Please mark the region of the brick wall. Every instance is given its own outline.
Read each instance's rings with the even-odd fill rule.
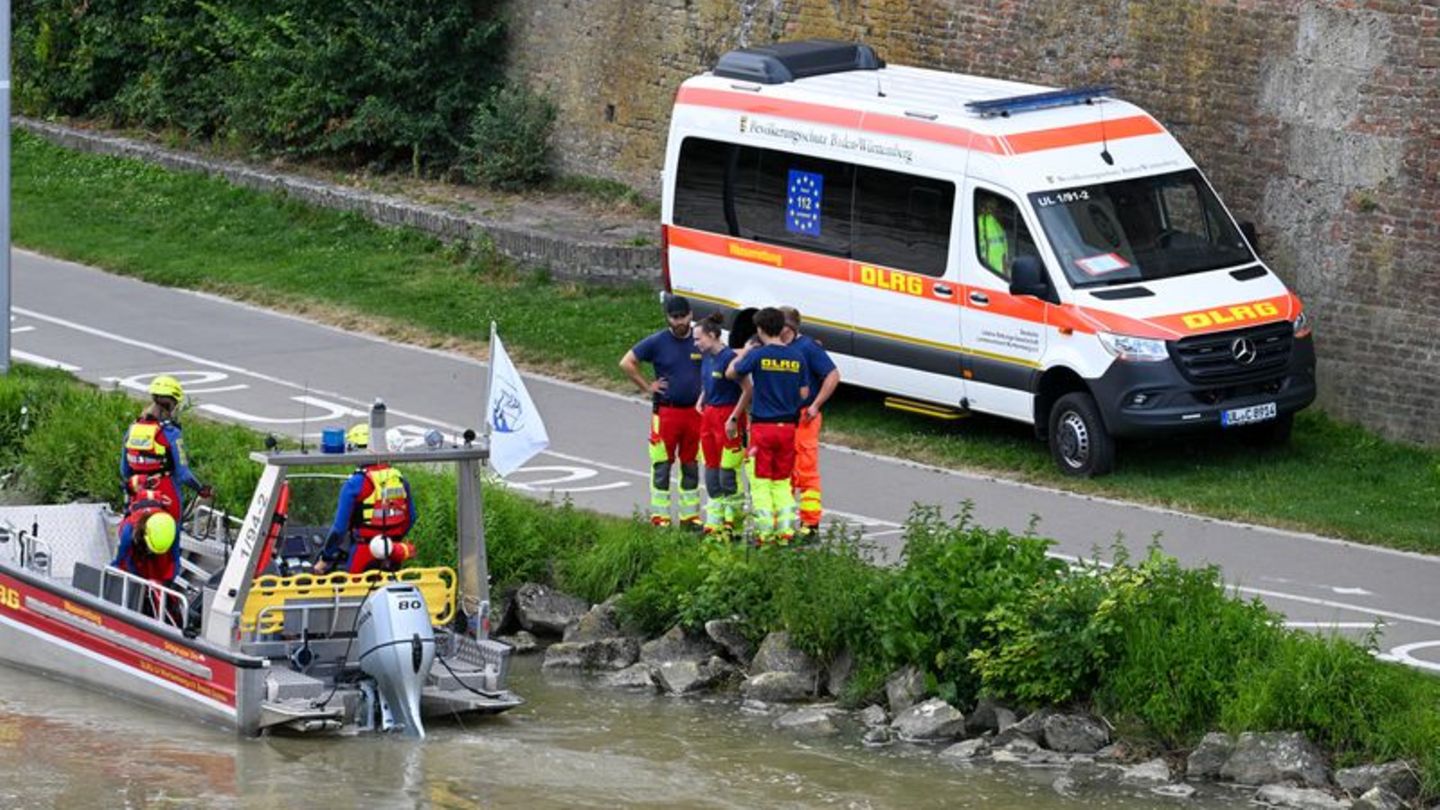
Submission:
[[[568,171],[613,177],[656,193],[670,103],[677,85],[732,47],[812,35],[868,41],[889,61],[1058,85],[1105,81],[1158,117],[1192,153],[1239,217],[1257,221],[1265,257],[1305,300],[1317,323],[1323,405],[1334,414],[1364,422],[1388,435],[1440,446],[1440,127],[1440,0],[706,0],[511,0],[512,75],[549,93],[559,106],[559,158]]]

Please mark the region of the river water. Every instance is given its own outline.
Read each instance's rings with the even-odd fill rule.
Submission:
[[[512,670],[512,685],[529,703],[503,716],[459,723],[432,723],[423,743],[388,737],[238,739],[222,731],[164,717],[146,708],[7,668],[0,668],[0,807],[426,807],[885,808],[978,807],[1002,809],[1181,807],[1200,810],[1246,807],[1245,795],[1207,786],[1198,798],[1180,801],[1058,770],[986,765],[956,766],[938,760],[935,749],[898,745],[875,751],[860,746],[857,732],[819,741],[803,741],[770,729],[771,718],[737,711],[734,701],[679,699],[627,694],[541,674],[537,657],[519,658]]]

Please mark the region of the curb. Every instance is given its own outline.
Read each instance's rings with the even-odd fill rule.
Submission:
[[[16,116],[13,125],[61,147],[77,151],[140,160],[169,170],[218,176],[237,186],[270,193],[278,193],[318,207],[356,213],[379,225],[415,228],[447,242],[462,240],[489,240],[498,253],[525,266],[548,268],[555,278],[601,284],[657,283],[660,260],[658,248],[571,241],[477,216],[462,214],[399,197],[360,190],[334,183],[259,169],[239,162],[211,159],[127,138]]]

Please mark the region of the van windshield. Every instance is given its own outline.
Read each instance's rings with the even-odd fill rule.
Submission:
[[[1217,198],[1197,170],[1191,170],[1102,184],[1029,194],[1042,225],[1072,285],[1086,287],[1159,279],[1212,270],[1252,262],[1255,258]]]

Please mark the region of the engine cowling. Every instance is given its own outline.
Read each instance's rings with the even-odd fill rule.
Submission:
[[[372,678],[396,725],[409,737],[423,738],[425,734],[420,712],[421,690],[430,672],[435,652],[435,639],[428,608],[421,592],[413,585],[397,583],[385,586],[371,594],[360,608],[361,613],[357,620],[357,645],[361,652],[358,661],[362,671]]]

